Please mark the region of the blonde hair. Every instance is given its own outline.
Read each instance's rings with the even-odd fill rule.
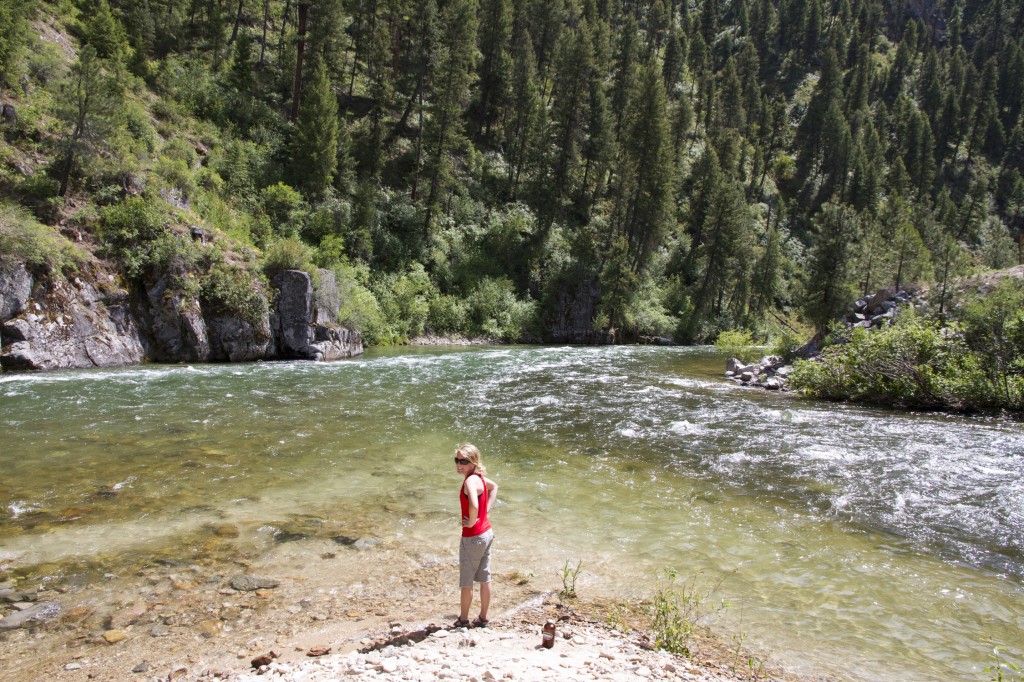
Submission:
[[[481,455],[479,450],[475,445],[468,443],[464,443],[459,445],[455,452],[455,455],[469,460],[474,466],[474,471],[486,476],[486,469],[481,459]]]

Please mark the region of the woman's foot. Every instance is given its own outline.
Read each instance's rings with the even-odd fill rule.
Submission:
[[[452,628],[468,628],[471,624],[468,619],[464,619],[460,617],[453,624]]]
[[[482,628],[486,628],[489,623],[488,619],[481,616],[476,618],[473,622],[474,627]]]

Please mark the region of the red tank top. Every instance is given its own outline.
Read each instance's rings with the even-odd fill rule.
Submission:
[[[473,537],[482,534],[491,528],[489,521],[487,512],[488,500],[488,490],[483,476],[477,472],[469,476],[476,475],[480,477],[483,488],[478,500],[478,518],[476,523],[471,527],[463,526],[462,533],[462,537]],[[469,499],[465,492],[465,481],[469,479],[468,475],[460,488],[460,500],[461,514],[463,518],[469,517]]]

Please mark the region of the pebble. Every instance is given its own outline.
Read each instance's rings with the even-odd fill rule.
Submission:
[[[78,663],[71,662],[64,666],[64,670],[68,671],[81,670],[82,666]]]
[[[142,673],[150,671],[151,666],[148,661],[142,661],[133,668],[132,671],[134,673]]]
[[[110,644],[114,644],[124,640],[128,637],[127,633],[121,630],[109,630],[104,632],[102,636],[104,640]]]

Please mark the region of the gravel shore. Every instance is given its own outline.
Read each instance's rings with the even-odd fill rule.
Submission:
[[[637,631],[625,632],[568,608],[553,598],[543,604],[497,620],[482,628],[454,628],[428,625],[409,631],[396,622],[385,636],[362,640],[360,649],[347,653],[329,653],[325,647],[313,647],[306,653],[307,659],[269,660],[277,651],[253,662],[254,671],[229,677],[236,682],[265,682],[272,679],[287,682],[326,682],[341,679],[366,680],[464,680],[478,682],[509,680],[528,682],[556,679],[582,682],[592,680],[688,680],[694,682],[717,682],[749,679],[753,678],[709,661],[701,662],[651,648],[649,641]],[[542,647],[542,623],[549,618],[557,623],[554,647]],[[765,672],[757,679],[783,679]]]

